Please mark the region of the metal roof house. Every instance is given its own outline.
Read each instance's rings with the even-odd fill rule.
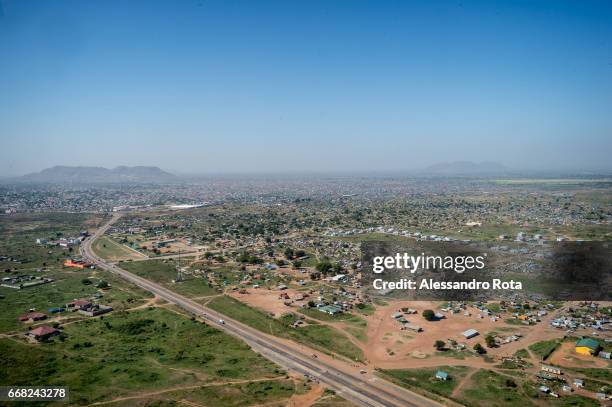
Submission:
[[[592,355],[598,352],[600,347],[599,342],[593,339],[589,338],[582,338],[576,342],[575,351],[580,354],[588,355]]]
[[[477,330],[473,329],[469,329],[465,331],[461,334],[467,339],[469,339],[479,335],[479,332]]]

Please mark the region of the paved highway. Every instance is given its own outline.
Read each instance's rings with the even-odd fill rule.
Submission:
[[[356,368],[347,364],[345,369],[342,362],[331,364],[319,358],[313,358],[311,353],[305,352],[274,337],[261,332],[229,318],[218,312],[195,302],[160,285],[122,269],[115,264],[107,262],[96,255],[91,248],[92,242],[103,234],[121,215],[114,215],[111,220],[99,229],[89,238],[84,241],[81,247],[81,253],[85,259],[100,268],[113,273],[211,323],[221,329],[241,339],[265,357],[290,370],[316,378],[352,402],[360,406],[375,407],[440,407],[438,403],[378,378],[368,378],[351,372]],[[223,325],[218,322],[224,320]]]

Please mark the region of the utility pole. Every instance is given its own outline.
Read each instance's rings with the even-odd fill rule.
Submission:
[[[178,282],[183,281],[183,278],[181,270],[181,265],[180,260],[181,250],[179,247],[178,256],[178,260],[176,264],[177,277],[176,281]]]

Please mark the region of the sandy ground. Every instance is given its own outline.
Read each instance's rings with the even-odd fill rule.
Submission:
[[[277,289],[271,290],[264,288],[252,289],[254,288],[247,288],[247,294],[241,294],[237,291],[234,291],[227,293],[231,296],[245,303],[250,306],[257,308],[274,315],[276,317],[280,317],[283,313],[291,312],[292,308],[298,306],[294,303],[291,307],[284,304],[285,299],[280,299],[279,297],[281,293],[286,293],[292,300],[299,292],[291,288],[281,291]],[[306,301],[310,300],[312,298],[307,298]]]
[[[307,392],[303,394],[299,395],[294,395],[287,401],[286,407],[308,407],[315,403],[322,395],[324,391],[324,387],[318,384],[312,384],[311,389]]]
[[[502,356],[509,356],[535,342],[563,337],[564,331],[549,326],[549,320],[553,318],[555,312],[547,314],[537,325],[528,326],[507,324],[501,320],[493,321],[488,317],[478,318],[479,311],[475,308],[467,307],[472,316],[466,316],[462,313],[457,314],[443,313],[447,318],[437,321],[426,321],[421,315],[423,310],[430,309],[437,311],[437,303],[428,301],[394,301],[385,306],[377,306],[374,315],[363,316],[367,321],[367,344],[355,340],[351,341],[363,350],[369,368],[376,367],[390,369],[413,367],[423,367],[443,365],[465,365],[477,367],[490,367],[491,363],[485,362],[482,358],[470,356],[472,352],[467,352],[464,359],[446,356],[443,352],[436,351],[433,346],[436,340],[446,341],[451,339],[464,344],[470,351],[477,342],[485,346],[485,335],[490,332],[497,332],[500,336],[523,335],[518,341],[487,349],[487,355],[500,362]],[[299,292],[290,288],[285,291],[249,288],[246,295],[236,291],[230,292],[231,296],[249,305],[278,317],[294,308],[297,305],[287,306],[278,296],[283,292],[294,298]],[[422,327],[423,331],[419,333],[401,329],[401,324],[392,318],[392,314],[404,307],[416,309],[418,314],[404,315],[407,320]],[[464,338],[462,332],[472,327],[481,334],[471,339]],[[345,325],[342,321],[334,322],[324,323],[344,331]]]
[[[495,331],[502,335],[510,335],[515,333],[526,334],[527,330],[537,328],[509,325],[499,320],[494,322],[487,317],[481,319],[477,317],[479,311],[474,308],[467,308],[473,316],[466,316],[459,314],[443,313],[446,318],[438,321],[427,321],[421,315],[423,310],[428,309],[436,310],[436,303],[427,301],[397,301],[383,307],[378,307],[375,313],[368,318],[368,346],[364,348],[367,360],[378,367],[391,368],[402,368],[427,364],[443,364],[439,357],[440,353],[433,348],[434,341],[439,340],[446,341],[451,338],[459,343],[463,343],[470,349],[477,343],[484,345],[484,338],[487,332]],[[405,330],[400,330],[401,324],[391,317],[396,312],[403,307],[409,307],[417,310],[418,314],[404,315],[407,320],[423,328],[422,332],[418,333]],[[480,335],[470,339],[465,339],[461,333],[470,328],[478,330]],[[507,353],[508,347],[513,344],[509,344],[490,350],[490,354]],[[432,361],[424,358],[434,355],[437,361]],[[516,344],[527,346],[520,339]],[[448,358],[451,362],[459,360],[454,358]],[[469,358],[458,361],[465,363]]]

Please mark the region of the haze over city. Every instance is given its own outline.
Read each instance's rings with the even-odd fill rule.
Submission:
[[[182,2],[42,2],[2,1],[0,7],[0,132],[4,144],[0,152],[0,176],[16,176],[56,165],[104,166],[131,165],[155,165],[174,173],[333,171],[388,171],[421,169],[435,163],[467,160],[476,162],[493,161],[515,169],[610,169],[612,85],[612,4],[605,1],[574,2],[544,1],[533,3],[511,2],[373,2],[188,1]]]

